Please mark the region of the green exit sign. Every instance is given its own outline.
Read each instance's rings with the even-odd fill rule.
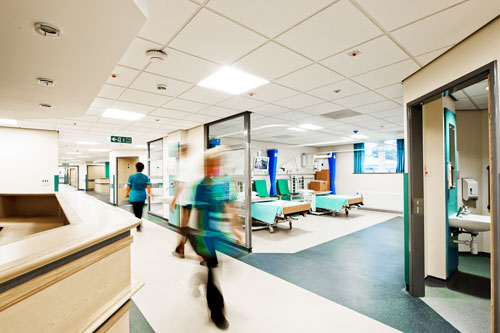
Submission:
[[[112,143],[119,143],[132,144],[132,137],[125,137],[115,136],[111,136],[111,139],[110,139]]]
[[[69,166],[69,163],[62,163],[62,166]]]

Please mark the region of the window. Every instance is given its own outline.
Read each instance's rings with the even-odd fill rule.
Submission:
[[[355,173],[390,173],[403,172],[404,166],[404,148],[403,140],[398,144],[399,140],[393,139],[395,140],[382,140],[374,142],[366,142],[363,144],[358,144],[353,148],[358,151],[355,155],[354,167]],[[400,146],[400,152],[398,149]],[[362,157],[358,155],[364,155]]]

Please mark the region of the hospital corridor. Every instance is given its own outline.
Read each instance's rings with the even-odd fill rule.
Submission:
[[[500,2],[495,0],[310,0],[159,0],[59,1],[5,0],[0,5],[1,43],[0,68],[0,332],[194,333],[199,332],[500,332],[500,225],[500,96],[498,67],[500,58]]]

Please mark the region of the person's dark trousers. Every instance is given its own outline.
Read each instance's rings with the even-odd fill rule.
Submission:
[[[145,203],[143,202],[131,202],[131,204],[132,204],[135,217],[142,219],[143,210]]]
[[[213,322],[217,324],[225,321],[224,310],[224,300],[222,294],[216,285],[214,279],[213,272],[213,268],[209,266],[208,269],[207,290],[206,294],[207,302],[208,307],[211,313],[211,318]]]

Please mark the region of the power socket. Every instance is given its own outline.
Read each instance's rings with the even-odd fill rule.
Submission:
[[[50,186],[50,184],[49,179],[42,179],[41,182],[41,186]]]

